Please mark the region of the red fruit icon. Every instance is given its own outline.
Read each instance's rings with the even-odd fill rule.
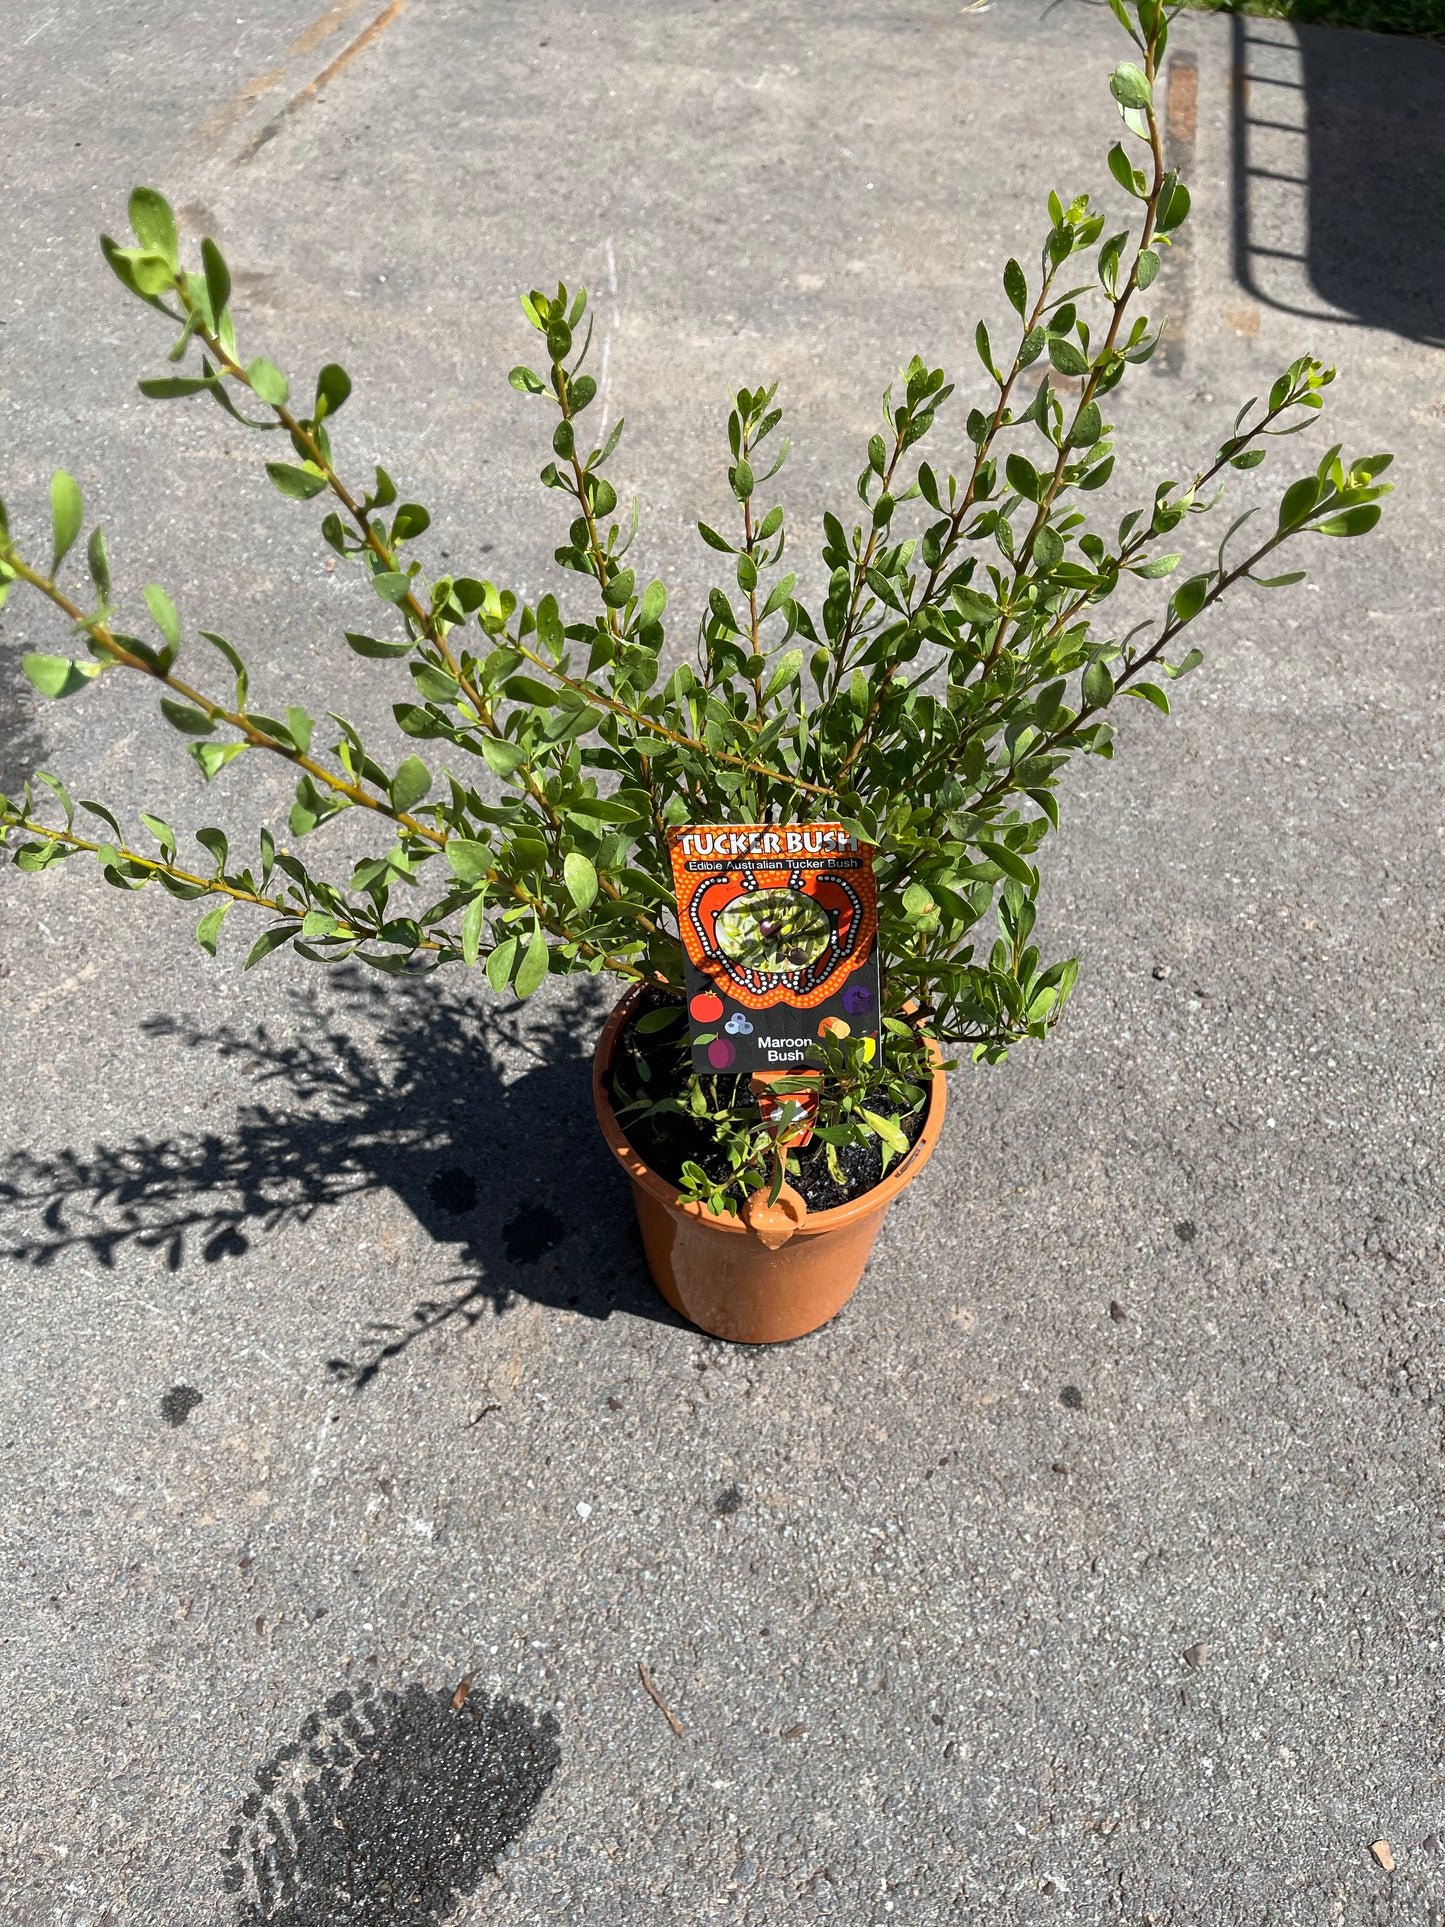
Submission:
[[[712,1023],[722,1019],[724,1012],[724,1005],[721,999],[711,992],[702,992],[692,998],[689,1007],[691,1016],[699,1023]]]

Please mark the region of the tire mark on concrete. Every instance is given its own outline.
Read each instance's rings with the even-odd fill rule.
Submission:
[[[237,158],[237,165],[248,163],[259,151],[279,134],[291,117],[306,106],[392,24],[405,9],[406,0],[392,0],[390,4],[314,79],[298,92]]]

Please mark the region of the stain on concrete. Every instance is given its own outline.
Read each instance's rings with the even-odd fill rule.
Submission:
[[[261,1767],[222,1848],[222,1886],[235,1897],[234,1927],[432,1927],[451,1918],[525,1828],[561,1762],[557,1721],[510,1699],[472,1690],[458,1707],[451,1688],[430,1691],[415,1682],[403,1692],[368,1687],[339,1692],[302,1723],[296,1740],[279,1748]]]
[[[194,1387],[184,1384],[177,1384],[169,1389],[160,1400],[160,1415],[169,1426],[178,1427],[186,1423],[191,1413],[202,1401],[202,1394]]]
[[[475,1210],[479,1200],[478,1186],[474,1175],[460,1168],[452,1167],[437,1173],[428,1183],[428,1194],[433,1204],[449,1215],[460,1216]]]
[[[526,1266],[534,1264],[560,1244],[566,1236],[566,1226],[547,1206],[534,1204],[523,1207],[502,1229],[504,1255],[509,1263]]]

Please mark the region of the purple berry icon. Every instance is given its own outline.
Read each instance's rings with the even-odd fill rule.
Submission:
[[[850,985],[842,994],[843,1009],[852,1017],[868,1013],[873,1008],[874,998],[872,990],[865,985]]]
[[[726,1036],[715,1039],[708,1047],[707,1054],[709,1064],[715,1070],[722,1071],[728,1069],[734,1062],[736,1053],[734,1044]]]

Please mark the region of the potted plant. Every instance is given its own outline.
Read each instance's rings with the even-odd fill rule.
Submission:
[[[1160,0],[1110,0],[1135,49],[1109,80],[1125,126],[1107,165],[1131,218],[1116,228],[1088,196],[1051,196],[1038,262],[1004,268],[1010,346],[980,322],[975,402],[955,404],[944,372],[915,357],[888,392],[857,483],[858,508],[824,518],[825,592],[809,603],[785,561],[789,530],[772,486],[788,452],[773,384],[738,389],[727,418],[730,526],[698,529],[723,576],[684,637],[669,633],[668,590],[638,573],[607,469],[623,427],[592,445],[585,294],[564,287],[522,299],[540,353],[510,381],[552,411],[551,455],[540,475],[570,524],[555,556],[573,588],[528,605],[490,579],[428,572],[416,553],[430,518],[379,466],[368,481],[349,480],[332,438],[352,384],[333,362],[301,399],[275,364],[238,347],[227,264],[211,239],[187,268],[169,205],[151,188],[131,196],[132,247],[101,241],[118,279],[173,325],[172,370],[139,385],[156,400],[203,396],[250,429],[282,437],[266,473],[283,495],[324,508],[323,541],[370,574],[377,633],[348,632],[348,645],[406,692],[393,708],[403,753],[384,752],[338,715],[334,742],[302,708],[257,712],[240,651],[209,630],[197,669],[166,589],[148,586],[145,634],[121,625],[102,531],[85,542],[91,592],[64,586],[66,562],[85,534],[80,489],[64,471],[52,477],[53,542],[47,558],[0,518],[0,593],[29,587],[68,619],[86,654],[27,656],[24,670],[44,696],[64,699],[121,670],[148,676],[206,782],[244,783],[247,758],[276,755],[297,769],[287,846],[261,828],[256,853],[239,862],[218,829],[200,829],[194,859],[161,817],[142,817],[154,847],[138,848],[103,804],[76,803],[52,774],[0,805],[4,846],[22,872],[93,854],[110,883],[203,904],[195,935],[212,955],[234,904],[260,920],[245,967],[286,946],[318,964],[352,958],[389,973],[456,964],[525,999],[551,974],[609,972],[627,987],[596,1049],[595,1104],[607,1140],[632,1179],[652,1272],[670,1302],[711,1332],[751,1342],[793,1337],[830,1318],[854,1288],[888,1202],[918,1174],[943,1126],[946,1069],[964,1052],[989,1063],[1056,1024],[1076,979],[1073,960],[1046,962],[1032,942],[1044,839],[1058,824],[1057,784],[1071,757],[1112,755],[1112,709],[1127,697],[1169,712],[1168,684],[1201,662],[1188,631],[1239,582],[1281,587],[1304,572],[1260,573],[1301,534],[1354,537],[1375,525],[1387,454],[1347,462],[1334,446],[1264,514],[1252,507],[1231,524],[1212,564],[1171,585],[1156,616],[1118,635],[1104,618],[1123,577],[1154,583],[1176,573],[1182,531],[1214,508],[1233,472],[1264,463],[1273,440],[1313,424],[1334,371],[1302,356],[1242,410],[1212,458],[1120,511],[1107,398],[1156,349],[1163,323],[1136,309],[1189,213],[1189,191],[1165,165],[1153,91],[1169,28]],[[683,835],[734,864],[708,929],[736,983],[799,1004],[850,942],[874,974],[878,1004],[867,1023],[828,1016],[773,1076],[738,1075],[720,996],[688,979],[674,863]],[[851,853],[834,911],[798,869],[760,877],[753,852],[793,832]],[[368,812],[379,840],[345,879],[323,876],[308,840],[341,811]],[[756,1028],[739,1004],[728,1031]]]

